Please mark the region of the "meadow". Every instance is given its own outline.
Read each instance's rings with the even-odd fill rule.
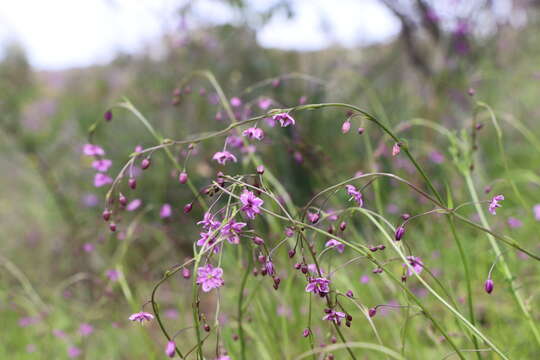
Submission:
[[[152,49],[141,55],[120,55],[110,64],[56,72],[37,72],[30,67],[22,50],[12,47],[0,63],[0,188],[1,249],[0,254],[0,359],[10,359],[442,359],[536,359],[540,357],[539,268],[540,175],[537,158],[540,154],[540,25],[534,12],[525,27],[503,27],[488,36],[469,38],[464,52],[461,33],[422,50],[430,72],[411,61],[411,52],[402,41],[356,49],[334,47],[315,52],[290,52],[261,48],[249,28],[227,25],[199,29],[180,39],[172,35],[161,40],[162,56],[156,59]]]

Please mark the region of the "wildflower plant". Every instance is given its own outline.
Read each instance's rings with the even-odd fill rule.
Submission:
[[[111,185],[106,197],[103,218],[113,231],[126,226],[122,214],[131,204],[122,192],[136,188],[133,168],[137,166],[146,171],[155,171],[151,160],[162,152],[171,163],[178,179],[176,190],[191,194],[193,200],[186,204],[174,204],[161,207],[160,218],[171,218],[175,208],[183,209],[183,213],[199,230],[199,237],[192,238],[193,252],[189,260],[167,269],[147,298],[140,301],[152,307],[153,315],[144,311],[129,316],[129,320],[142,323],[156,321],[164,337],[163,346],[167,357],[233,359],[271,358],[265,352],[265,340],[257,336],[256,326],[262,331],[276,319],[262,305],[267,298],[283,299],[285,304],[278,312],[288,317],[287,294],[302,294],[305,303],[293,312],[303,314],[299,333],[287,335],[295,342],[304,342],[305,353],[284,353],[282,358],[305,357],[321,353],[333,358],[332,352],[342,351],[340,358],[360,359],[366,347],[396,358],[403,358],[389,343],[381,340],[374,321],[386,310],[403,311],[407,317],[417,316],[444,341],[444,351],[465,360],[466,348],[476,352],[487,349],[504,359],[508,358],[505,349],[495,343],[476,320],[472,287],[484,288],[488,294],[494,292],[491,269],[487,280],[474,278],[469,269],[470,255],[465,253],[457,224],[485,233],[523,316],[540,347],[540,334],[500,248],[504,246],[510,251],[518,251],[535,261],[540,258],[510,237],[493,230],[484,215],[485,208],[494,216],[505,197],[500,195],[480,201],[472,177],[475,149],[474,137],[464,132],[461,138],[451,132],[440,130],[449,138],[451,158],[464,177],[471,201],[454,206],[452,193],[447,188],[446,195],[434,183],[417,159],[417,151],[400,133],[412,126],[437,126],[421,121],[393,129],[362,108],[344,103],[305,103],[285,108],[269,97],[249,99],[242,95],[228,99],[212,74],[208,72],[194,72],[179,88],[185,87],[197,75],[210,81],[219,99],[219,114],[224,113],[230,122],[222,130],[191,136],[184,140],[164,139],[146,118],[126,99],[112,110],[127,109],[147,128],[158,144],[133,152],[114,180],[103,176],[112,164],[104,159],[104,150],[93,144],[86,145],[83,154],[96,157],[96,186]],[[351,176],[335,173],[335,182],[320,189],[304,204],[295,203],[296,196],[287,191],[287,187],[257,149],[270,147],[291,132],[296,137],[307,125],[304,116],[317,117],[317,112],[336,108],[345,118],[326,126],[335,126],[340,136],[349,136],[350,126],[357,126],[359,134],[377,136],[391,151],[390,161],[407,161],[416,176],[409,180],[392,172],[372,171]],[[455,294],[434,271],[437,263],[419,254],[422,250],[414,231],[421,221],[428,218],[447,230],[460,252],[467,290],[465,311],[456,303]],[[189,291],[191,320],[180,326],[173,327],[164,320],[158,295],[161,285],[171,281],[191,281],[190,289],[183,287],[184,295]],[[391,181],[404,189],[403,195],[419,199],[426,208],[424,212],[392,219],[380,206],[379,181]],[[352,289],[342,278],[342,273],[352,273],[359,279],[366,269],[372,269],[372,279],[401,300],[398,304],[365,304],[363,292]],[[221,142],[219,147],[206,149],[219,170],[215,176],[196,180],[202,187],[196,187],[191,154],[198,148],[209,147],[217,141]],[[417,288],[423,289],[456,322],[460,337],[453,336],[434,308],[418,295]],[[365,345],[353,329],[372,327],[379,343]],[[481,223],[464,216],[463,210],[474,207]],[[318,346],[329,333],[337,346]],[[223,293],[235,294],[235,306],[225,302]],[[177,154],[181,151],[187,152],[182,165]],[[251,317],[266,319],[266,323],[255,324]],[[363,236],[358,230],[359,222],[367,229]],[[293,156],[299,163],[303,154],[294,152]],[[478,110],[490,108],[478,102]],[[256,116],[246,115],[252,111],[262,111]],[[358,141],[372,141],[364,135]],[[476,130],[476,119],[472,124],[473,134]],[[191,336],[176,336],[185,331]],[[273,79],[272,86],[282,86]],[[226,311],[230,320],[223,320]]]

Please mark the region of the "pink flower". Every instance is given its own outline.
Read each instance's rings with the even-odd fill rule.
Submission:
[[[139,208],[142,203],[143,202],[139,199],[135,199],[128,203],[127,207],[126,205],[126,210],[129,211],[134,211]]]
[[[74,358],[79,357],[82,353],[82,351],[78,348],[74,346],[72,346],[68,348],[68,355],[70,358]]]
[[[342,128],[341,129],[343,134],[345,134],[349,132],[351,127],[351,124],[349,120],[347,120],[342,124]]]
[[[275,121],[279,121],[281,126],[282,127],[286,127],[290,125],[295,125],[295,121],[289,114],[285,113],[279,113],[275,115],[273,115],[272,119]]]
[[[79,332],[82,337],[87,336],[93,333],[94,330],[93,326],[87,323],[82,323],[79,327]]]
[[[174,341],[168,341],[168,342],[165,349],[165,354],[170,358],[174,358],[176,349],[176,345]]]
[[[160,211],[160,217],[163,218],[161,219],[170,217],[172,214],[172,208],[170,204],[163,204]]]
[[[435,163],[438,164],[440,164],[444,162],[445,158],[443,154],[437,151],[432,151],[429,155],[430,160]]]
[[[238,107],[242,105],[242,101],[238,97],[235,97],[231,98],[230,102],[233,107]]]
[[[240,196],[240,200],[243,205],[241,210],[245,212],[247,217],[254,220],[256,214],[260,214],[261,210],[260,211],[260,206],[262,206],[264,202],[263,200],[255,196],[254,193],[248,190],[244,190]]]
[[[339,326],[341,323],[341,319],[345,318],[345,313],[337,311],[331,310],[321,319],[324,320],[332,321],[335,323]]]
[[[224,285],[224,282],[222,278],[223,271],[220,267],[215,268],[210,264],[208,264],[204,267],[198,268],[197,275],[198,273],[197,280],[197,284],[202,284],[202,289],[204,292],[208,292],[215,288],[218,288]]]
[[[85,144],[83,147],[83,154],[89,156],[103,156],[105,155],[105,151],[100,147],[96,145],[92,144]]]
[[[215,359],[218,360],[231,360],[231,358],[227,355],[222,355],[217,358]]]
[[[328,247],[335,247],[335,248],[339,253],[343,253],[345,248],[345,245],[342,243],[334,239],[330,239],[330,240],[326,242],[325,246]]]
[[[346,189],[349,196],[356,201],[359,207],[362,207],[363,205],[363,197],[360,191],[359,191],[352,185],[345,185]]]
[[[97,187],[101,187],[112,183],[113,181],[114,180],[110,177],[102,173],[96,173],[94,177],[94,186]]]
[[[113,269],[106,271],[106,276],[108,277],[110,281],[114,281],[112,282],[118,281],[119,277],[119,272],[117,270]]]
[[[304,104],[307,102],[307,98],[304,94],[304,96],[301,96],[299,99],[299,104],[303,105]]]
[[[83,250],[86,252],[90,252],[94,251],[95,247],[94,244],[90,243],[85,243],[83,246]]]
[[[263,110],[267,110],[271,105],[272,104],[272,100],[268,98],[260,98],[258,102],[258,106]]]
[[[315,294],[317,294],[323,297],[330,292],[330,290],[329,286],[330,280],[327,279],[322,277],[318,277],[320,278],[310,278],[308,283],[305,289],[306,292],[311,292]]]
[[[534,204],[533,210],[535,218],[538,221],[540,221],[540,204],[536,204],[535,206]]]
[[[264,131],[260,128],[255,127],[251,127],[245,130],[244,130],[242,134],[250,139],[256,139],[260,141],[261,140],[264,138]]]
[[[498,195],[494,197],[493,197],[488,207],[488,211],[493,215],[496,215],[496,208],[503,206],[498,202],[505,200],[503,195]]]
[[[399,155],[400,151],[401,151],[401,147],[399,143],[395,143],[392,148],[392,156],[396,156]]]
[[[213,157],[213,160],[217,161],[219,164],[224,165],[229,161],[237,162],[237,158],[231,153],[227,151],[219,151],[221,152],[216,152]]]
[[[138,321],[141,323],[143,323],[145,321],[149,321],[153,320],[154,316],[152,314],[145,312],[137,312],[139,313],[135,313],[129,316],[129,320],[132,321]]]
[[[409,277],[413,275],[415,273],[419,274],[422,272],[423,268],[423,264],[422,260],[418,257],[410,256],[407,257],[408,262],[411,267],[408,267],[407,264],[403,264],[404,267],[407,267],[407,276]]]
[[[238,136],[233,135],[226,137],[226,144],[231,146],[235,148],[242,148],[244,144],[242,138]]]
[[[238,234],[241,233],[242,229],[248,224],[241,222],[236,222],[233,218],[230,222],[223,226],[220,232],[225,237],[229,243],[234,244],[239,244],[240,242],[240,238]]]
[[[512,228],[518,228],[523,226],[523,222],[520,220],[514,217],[509,217],[507,221],[508,225]]]
[[[308,212],[307,215],[308,220],[313,224],[317,223],[319,221],[320,217],[319,213],[316,213]]]
[[[92,167],[98,171],[100,172],[104,172],[108,171],[108,170],[112,164],[112,161],[108,159],[100,159],[92,162]]]

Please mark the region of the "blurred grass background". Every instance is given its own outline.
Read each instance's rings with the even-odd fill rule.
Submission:
[[[266,49],[257,44],[254,29],[246,24],[230,24],[192,30],[178,46],[178,34],[169,34],[159,41],[163,55],[157,59],[150,51],[135,55],[120,55],[108,65],[60,71],[34,71],[17,45],[7,49],[0,65],[0,189],[0,247],[0,359],[69,359],[69,348],[76,345],[84,359],[162,359],[164,342],[155,323],[143,328],[127,323],[127,317],[144,303],[163,270],[188,258],[198,231],[193,221],[203,214],[197,207],[189,216],[182,214],[182,207],[193,199],[190,191],[178,185],[173,168],[163,154],[154,155],[152,169],[139,177],[137,190],[127,196],[141,198],[143,205],[137,212],[125,214],[119,233],[110,234],[100,217],[106,189],[93,187],[93,170],[80,148],[88,141],[88,128],[125,95],[165,137],[177,139],[226,127],[227,120],[216,120],[216,113],[224,111],[211,101],[216,91],[203,79],[193,79],[174,105],[173,93],[185,75],[195,70],[210,69],[229,97],[238,96],[246,103],[253,102],[253,115],[258,115],[257,100],[261,96],[273,98],[277,107],[297,105],[303,96],[310,102],[348,102],[372,112],[393,129],[414,118],[430,119],[454,132],[469,131],[474,103],[466,91],[473,87],[476,99],[491,105],[500,121],[510,174],[524,196],[523,204],[513,195],[497,145],[496,134],[486,113],[482,113],[474,175],[478,191],[489,185],[508,198],[496,218],[490,219],[496,232],[512,234],[521,245],[538,253],[538,224],[531,209],[540,199],[538,169],[540,97],[540,27],[537,2],[515,2],[516,8],[527,10],[527,23],[518,27],[502,24],[486,34],[475,28],[466,33],[467,51],[458,50],[456,32],[441,27],[439,38],[430,37],[430,27],[411,16],[417,22],[410,38],[404,35],[387,44],[353,49],[336,46],[310,53]],[[389,158],[390,143],[374,127],[354,123],[367,128],[365,135],[340,135],[344,111],[325,110],[297,114],[298,133],[273,137],[257,151],[299,205],[305,203],[316,192],[359,171],[380,170],[399,174],[415,183],[423,183],[407,162]],[[513,359],[536,359],[539,355],[501,276],[495,270],[496,290],[490,298],[481,289],[494,257],[483,234],[465,227],[460,229],[472,267],[478,323]],[[253,359],[293,358],[310,347],[300,336],[305,324],[305,297],[288,288],[302,283],[291,275],[279,294],[272,291],[270,283],[262,283],[271,296],[258,296],[249,313],[252,320],[246,329],[248,336],[260,339],[250,350]],[[438,220],[418,221],[407,233],[413,247],[461,300],[466,295],[457,250]],[[452,161],[447,140],[427,128],[412,128],[401,133],[441,190],[449,183],[456,203],[469,201],[464,182]],[[114,108],[112,123],[100,126],[93,138],[113,161],[112,175],[117,173],[137,144],[148,148],[156,142],[128,111]],[[440,359],[449,351],[426,321],[414,319],[408,330],[418,336],[407,336],[407,359]],[[430,209],[402,187],[384,179],[380,181],[382,213],[397,224],[401,212],[416,213]],[[190,323],[190,304],[184,299],[187,282],[179,278],[168,283],[159,295],[168,326],[176,330]],[[378,289],[369,267],[354,265],[336,281],[361,294],[366,306],[393,301],[391,293]],[[508,259],[538,322],[538,266],[510,250]],[[209,159],[223,144],[214,140],[199,146],[187,169],[197,189],[205,186],[218,169]],[[392,326],[395,321],[402,321],[399,311],[392,311],[375,322],[388,347],[400,349],[400,329]],[[233,320],[224,319],[223,343],[232,355],[238,351]],[[369,328],[356,322],[348,336],[376,342]],[[363,238],[375,244],[377,236],[363,220],[353,220]],[[469,23],[481,26],[480,15],[489,16],[489,6],[470,13]],[[173,205],[173,216],[165,221],[159,218],[159,209],[164,202]],[[432,307],[450,329],[459,329],[437,304]],[[225,307],[234,307],[234,293],[223,292]],[[234,269],[238,261],[233,255],[224,259],[224,268]],[[512,229],[507,223],[509,217],[522,219],[523,225]],[[94,330],[90,335],[81,335],[80,324],[91,324]],[[376,209],[374,195],[365,193],[367,208]],[[106,272],[115,269],[121,274],[118,280],[110,281]],[[228,5],[241,8],[248,5],[233,1]],[[360,281],[362,274],[371,278],[367,284]],[[268,239],[278,239],[280,234],[268,233]],[[444,158],[434,161],[434,151]],[[231,174],[241,166],[227,168]]]

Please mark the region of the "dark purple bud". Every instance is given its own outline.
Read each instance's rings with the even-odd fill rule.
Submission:
[[[310,329],[309,328],[305,328],[303,331],[303,337],[308,337],[311,333]]]
[[[276,277],[273,279],[275,284],[279,285],[281,281],[282,280],[278,277]]]
[[[346,293],[346,296],[350,298],[353,298],[354,296],[353,292],[352,290],[348,290]]]
[[[255,236],[252,240],[256,245],[260,246],[264,244],[264,240],[262,238]]]
[[[386,245],[382,245],[382,244],[378,246],[378,249],[381,250],[385,250],[386,247],[384,246]]]
[[[265,168],[263,165],[259,165],[258,167],[257,165],[257,173],[261,175],[264,174]]]
[[[104,114],[104,118],[107,122],[111,121],[113,116],[112,117],[112,112],[111,110],[107,110]]]
[[[372,247],[371,247],[368,249],[372,252],[376,252],[378,249],[378,247],[376,246]]]
[[[204,325],[204,329],[206,332],[210,332],[210,328],[211,329],[209,325],[207,324]]]
[[[112,223],[109,223],[109,227],[110,231],[115,232],[117,228],[116,224],[114,222],[110,222]]]
[[[129,178],[128,183],[129,187],[132,189],[136,189],[137,183],[135,178]]]
[[[289,258],[293,258],[295,256],[296,252],[294,249],[290,249],[292,250],[289,250],[288,254]]]
[[[327,314],[331,313],[332,310],[328,308],[326,308],[325,307],[324,312]]]
[[[278,290],[279,286],[279,284],[274,282],[273,287],[275,290]]]
[[[402,275],[401,280],[402,282],[406,282],[407,278],[407,276],[406,275]]]
[[[188,174],[185,172],[181,172],[179,175],[178,180],[180,184],[185,184],[187,182],[188,178]]]
[[[346,316],[346,320],[351,321],[352,321],[353,318],[352,315],[348,314]]]
[[[492,279],[487,279],[484,285],[484,290],[485,288],[486,293],[491,294],[494,288],[494,283]]]
[[[358,128],[358,134],[361,135],[365,132],[365,129],[363,127],[359,127],[361,128]]]
[[[266,262],[266,256],[262,255],[259,255],[258,258],[258,262],[261,263],[261,264]]]
[[[121,193],[119,193],[119,202],[122,207],[125,207],[126,206],[128,201],[126,197]]]
[[[411,217],[411,215],[407,213],[405,213],[401,215],[402,219],[406,221],[407,220]]]
[[[330,225],[327,230],[327,231],[329,234],[333,234],[334,232],[334,227],[331,225]]]
[[[492,188],[491,186],[486,186],[484,189],[484,193],[487,194],[491,192]]]
[[[351,322],[350,321],[346,321],[345,325],[348,327],[351,327]]]
[[[265,267],[262,267],[260,270],[261,276],[265,276],[267,275],[267,271]]]
[[[150,159],[148,158],[144,158],[141,162],[141,167],[144,171],[145,170],[150,167],[151,163]]]
[[[298,270],[303,266],[299,263],[296,263],[294,266],[295,269]]]
[[[400,241],[402,238],[405,232],[405,228],[403,226],[399,226],[396,230],[395,235],[395,239],[396,241]]]
[[[327,355],[326,360],[333,360],[335,359],[333,353],[332,355],[331,353]],[[350,325],[346,325],[349,326],[350,328]]]
[[[334,336],[332,336],[330,340],[332,344],[336,344],[337,342],[337,338]]]
[[[253,270],[253,274],[254,276],[258,276],[259,271],[257,270],[259,269],[255,268]]]
[[[166,346],[165,353],[169,358],[174,358],[176,349],[176,345],[174,341],[171,340],[170,342],[169,340]]]
[[[347,225],[346,222],[345,223],[344,221],[340,223],[339,227],[341,231],[345,231]]]
[[[109,209],[105,209],[102,214],[102,216],[104,220],[105,221],[109,221],[110,217],[111,217],[112,213]]]
[[[307,274],[308,273],[308,269],[307,265],[303,264],[302,263],[301,271],[303,274]]]
[[[468,95],[472,97],[473,96],[475,95],[475,91],[472,87],[468,89]]]
[[[189,213],[192,209],[193,208],[193,204],[191,203],[189,203],[184,206],[183,210],[185,214]]]
[[[476,130],[478,131],[482,129],[484,125],[483,123],[477,123],[475,127]]]
[[[369,308],[368,313],[369,317],[374,317],[376,315],[377,311],[375,307],[371,308]]]
[[[184,268],[182,271],[182,275],[184,279],[189,279],[191,277],[191,273],[189,269],[188,268]]]

